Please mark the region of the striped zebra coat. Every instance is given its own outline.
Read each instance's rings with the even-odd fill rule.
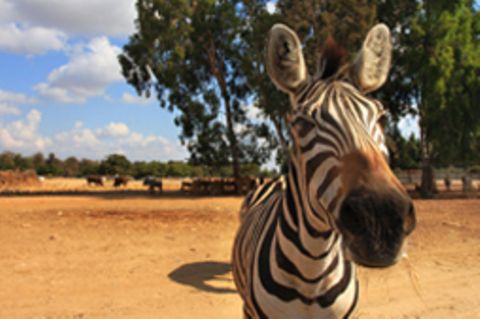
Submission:
[[[234,243],[232,261],[234,281],[244,302],[244,318],[348,318],[355,310],[359,294],[359,285],[356,277],[355,264],[373,267],[385,267],[394,264],[402,253],[405,239],[415,226],[415,215],[412,203],[402,186],[388,167],[383,132],[379,123],[384,110],[379,102],[364,95],[382,86],[386,78],[390,61],[390,33],[385,25],[377,25],[369,33],[355,63],[351,66],[339,66],[340,56],[335,56],[339,51],[332,42],[327,43],[323,56],[323,69],[315,79],[307,74],[298,38],[294,32],[284,25],[275,25],[270,32],[267,47],[267,71],[276,86],[290,95],[292,111],[289,117],[293,145],[288,174],[260,187],[246,197],[240,213],[241,224]]]

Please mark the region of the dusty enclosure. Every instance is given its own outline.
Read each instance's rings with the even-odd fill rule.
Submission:
[[[97,193],[86,196],[48,196],[6,197],[0,198],[0,318],[241,318],[241,303],[232,282],[229,263],[231,244],[237,224],[237,212],[241,202],[241,197],[192,198],[177,196],[110,195]],[[480,318],[480,200],[460,200],[416,201],[419,222],[418,227],[409,243],[409,258],[392,268],[384,270],[359,269],[361,288],[361,298],[357,318]]]

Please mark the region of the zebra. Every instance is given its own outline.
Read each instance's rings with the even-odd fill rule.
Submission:
[[[356,275],[356,264],[371,267],[385,267],[395,264],[403,254],[406,238],[415,229],[416,219],[413,202],[388,166],[388,153],[381,123],[384,112],[381,102],[366,95],[384,85],[390,68],[391,52],[391,40],[389,28],[383,24],[376,24],[368,33],[361,50],[351,64],[341,64],[345,51],[328,38],[322,51],[321,68],[316,76],[310,76],[306,68],[300,42],[295,32],[283,24],[275,24],[269,32],[266,48],[266,70],[276,87],[290,96],[291,109],[287,117],[293,142],[287,174],[265,184],[247,195],[240,210],[240,226],[235,237],[232,254],[232,269],[234,281],[243,302],[244,318],[349,318],[356,309],[359,293],[359,285]]]

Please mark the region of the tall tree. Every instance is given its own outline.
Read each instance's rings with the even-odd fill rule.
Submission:
[[[99,171],[101,174],[116,175],[116,174],[121,175],[126,175],[130,173],[131,164],[127,157],[123,155],[119,154],[112,154],[107,156],[105,160],[100,163]]]
[[[45,168],[44,166],[45,171],[41,173],[50,175],[55,176],[61,175],[63,171],[62,165],[62,161],[58,158],[56,156],[54,153],[49,153],[49,154],[45,162]]]
[[[375,92],[375,97],[381,100],[388,111],[389,126],[397,125],[401,117],[407,114],[417,115],[418,111],[415,103],[412,97],[412,91],[414,90],[413,79],[415,78],[411,76],[408,64],[411,57],[406,49],[408,43],[411,36],[411,27],[412,21],[416,16],[418,9],[418,2],[415,0],[406,0],[388,1],[376,0],[375,3],[377,7],[377,20],[388,25],[391,31],[393,52],[390,72],[388,80],[380,91]]]
[[[479,49],[479,32],[478,13],[474,10],[473,1],[460,0],[456,1],[438,1],[427,0],[419,1],[415,15],[409,26],[409,34],[404,40],[405,65],[411,85],[409,94],[412,102],[417,105],[420,121],[421,136],[422,172],[421,192],[423,196],[430,197],[435,189],[433,169],[436,160],[439,164],[442,159],[450,162],[459,160],[465,164],[469,154],[479,153],[474,148],[477,142],[480,119],[478,105],[480,88],[478,76],[480,72]]]
[[[480,153],[478,146],[480,124],[480,13],[474,11],[472,1],[460,1],[453,10],[444,11],[439,18],[440,22],[439,27],[435,31],[439,39],[435,45],[432,64],[439,69],[440,75],[435,84],[436,90],[441,95],[438,105],[439,110],[435,114],[430,130],[432,134],[432,141],[435,152],[435,162],[442,164],[452,162],[464,167],[477,163]]]
[[[138,14],[136,34],[132,35],[119,58],[126,80],[135,87],[139,94],[149,95],[151,90],[155,90],[161,106],[179,113],[174,122],[182,128],[181,141],[186,144],[191,154],[191,161],[196,164],[205,164],[215,166],[231,163],[234,176],[238,178],[240,174],[240,163],[251,161],[263,162],[269,155],[259,144],[257,140],[247,138],[255,133],[253,125],[249,125],[246,110],[248,89],[240,63],[243,53],[239,36],[243,21],[238,14],[238,1],[216,1],[210,0],[196,1],[138,0],[136,5]]]
[[[75,157],[69,157],[63,161],[63,164],[64,176],[70,177],[74,177],[79,176],[80,164],[77,158]]]

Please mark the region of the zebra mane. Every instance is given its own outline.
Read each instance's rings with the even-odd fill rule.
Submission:
[[[328,36],[324,46],[321,53],[320,70],[319,69],[320,79],[326,79],[337,73],[337,72],[344,63],[347,55],[347,51],[341,46],[336,43],[332,36]]]

